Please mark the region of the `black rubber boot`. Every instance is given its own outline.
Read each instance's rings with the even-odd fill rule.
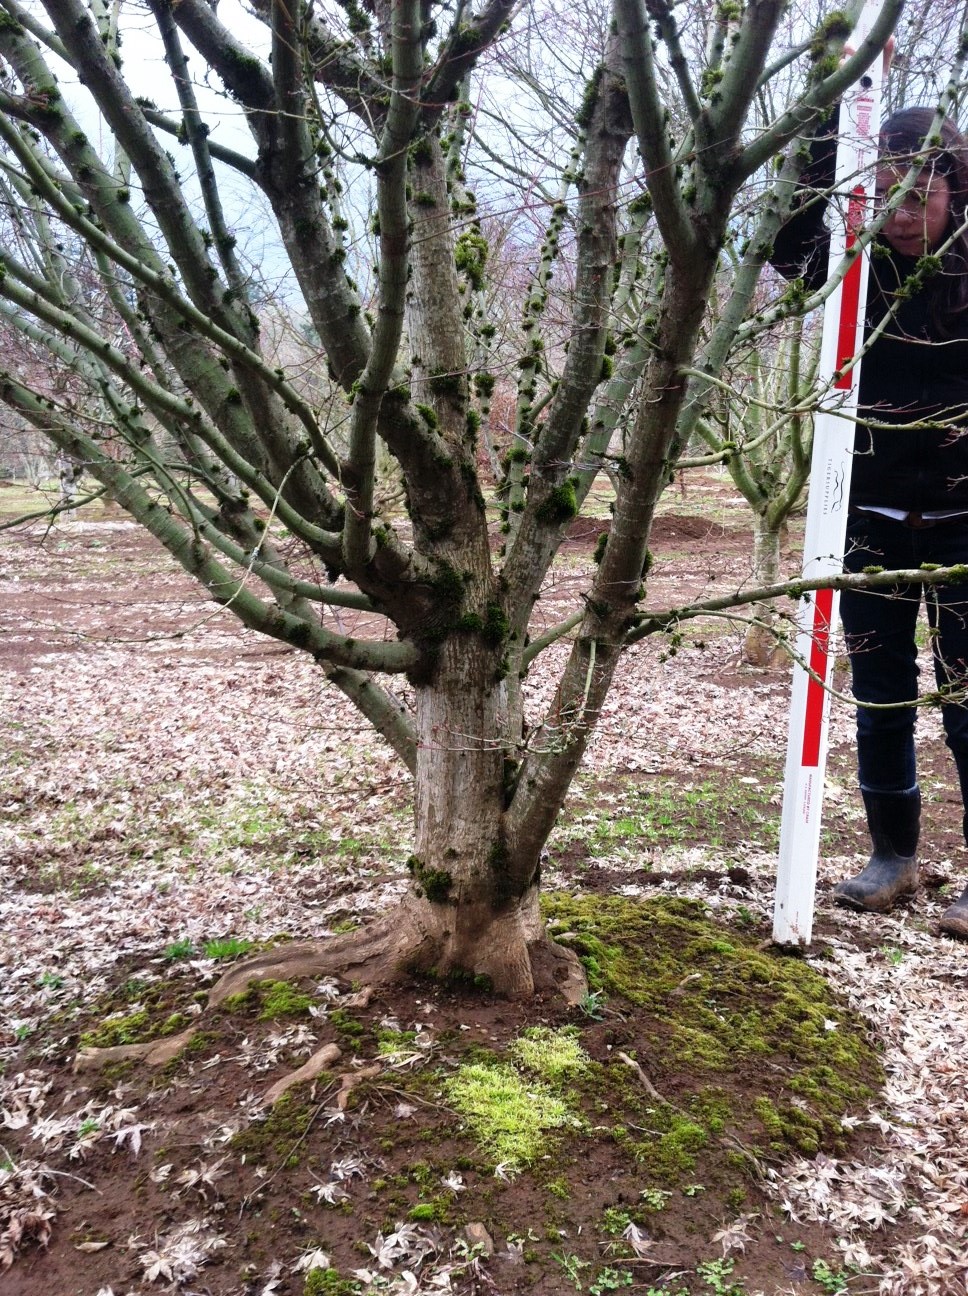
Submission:
[[[836,901],[859,910],[882,913],[889,912],[898,897],[916,892],[919,879],[916,855],[920,824],[921,799],[919,788],[909,792],[899,793],[882,793],[862,790],[870,833],[874,849],[869,862],[859,875],[836,885],[833,894]]]
[[[940,921],[940,931],[953,935],[968,940],[968,886],[962,894],[943,914]],[[963,818],[963,830],[966,842],[968,844],[968,812]]]
[[[940,920],[940,931],[968,940],[968,888],[967,886],[961,896],[945,911]]]

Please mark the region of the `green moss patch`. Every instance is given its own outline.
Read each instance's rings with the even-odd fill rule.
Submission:
[[[104,1048],[148,1042],[177,1034],[187,1028],[194,1019],[186,1010],[192,1003],[185,984],[160,980],[150,980],[132,975],[111,994],[100,998],[82,1013],[82,1019],[89,1024],[79,1034],[79,1046],[85,1048]]]
[[[461,1066],[444,1084],[446,1101],[462,1118],[484,1154],[494,1164],[516,1172],[531,1164],[549,1147],[549,1132],[580,1125],[572,1104],[543,1081],[527,1079],[514,1065],[498,1062],[487,1064],[475,1062]]]
[[[246,990],[227,997],[223,1002],[223,1008],[227,1013],[251,1012],[261,1021],[273,1021],[309,1015],[309,1011],[315,1002],[311,995],[303,992],[292,982],[266,980],[262,982],[252,982]]]
[[[511,1043],[508,1050],[511,1057],[519,1066],[552,1084],[559,1085],[567,1081],[576,1079],[587,1072],[590,1059],[581,1046],[579,1029],[574,1027],[557,1030],[542,1026],[537,1026],[526,1030],[519,1038]]]
[[[232,1137],[229,1145],[232,1151],[249,1164],[294,1167],[299,1164],[299,1150],[312,1122],[314,1111],[311,1107],[292,1094],[285,1094],[268,1110],[264,1119],[253,1123]]]
[[[363,1289],[362,1284],[354,1279],[341,1276],[335,1269],[323,1269],[315,1268],[310,1270],[306,1277],[303,1290],[303,1296],[358,1296]]]
[[[844,1139],[842,1116],[869,1099],[882,1081],[881,1067],[863,1022],[838,1001],[824,978],[804,961],[773,954],[711,922],[702,904],[666,897],[644,901],[556,896],[546,902],[551,933],[580,956],[593,989],[607,1001],[618,1000],[650,1022],[648,1051],[636,1059],[663,1097],[677,1095],[674,1103],[656,1108],[651,1139],[635,1141],[635,1153],[653,1163],[667,1182],[676,1167],[691,1173],[698,1153],[711,1141],[740,1133],[754,1154],[777,1156],[838,1145]],[[601,1081],[604,1089],[627,1088],[634,1071],[627,1066],[624,1078],[611,1063]],[[730,1095],[743,1094],[741,1107]]]

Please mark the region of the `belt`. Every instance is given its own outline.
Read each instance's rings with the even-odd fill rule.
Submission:
[[[933,528],[944,522],[954,520],[950,518],[927,517],[919,512],[909,512],[905,518],[898,520],[907,528],[916,530],[929,529]]]
[[[927,516],[917,511],[912,511],[902,518],[895,518],[885,513],[881,513],[877,510],[861,507],[850,510],[850,516],[880,517],[887,521],[893,521],[909,529],[918,530],[930,529],[954,523],[968,523],[968,511],[939,517],[935,516]]]
[[[909,512],[906,517],[900,520],[905,527],[916,530],[929,529],[943,525],[968,520],[968,515],[963,513],[941,517],[924,516],[921,512]]]

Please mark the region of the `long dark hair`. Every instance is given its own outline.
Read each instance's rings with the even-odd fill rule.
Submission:
[[[968,218],[968,143],[954,122],[945,117],[938,129],[933,130],[936,114],[933,109],[925,107],[908,107],[895,112],[883,123],[880,133],[880,150],[882,159],[909,163],[923,159],[933,174],[945,176],[950,187],[949,230],[963,226]],[[957,326],[958,317],[968,309],[968,229],[962,228],[942,257],[941,272],[930,281],[927,290],[931,296],[933,321],[943,336]]]

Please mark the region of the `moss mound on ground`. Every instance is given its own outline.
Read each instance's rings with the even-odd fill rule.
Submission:
[[[803,961],[772,953],[710,921],[703,904],[666,896],[643,901],[552,896],[545,902],[551,935],[577,952],[586,968],[591,988],[650,1017],[650,1056],[637,1059],[669,1105],[654,1114],[650,1159],[667,1179],[677,1165],[688,1173],[698,1150],[712,1138],[739,1131],[755,1153],[786,1157],[798,1150],[808,1154],[843,1141],[842,1116],[869,1099],[882,1080],[880,1064],[863,1022],[839,1002],[823,976]],[[743,1111],[726,1093],[744,1093]]]
[[[585,961],[595,994],[581,1014],[550,998],[522,1004],[425,983],[391,984],[368,1004],[346,998],[312,1019],[309,1039],[278,1058],[279,1020],[303,1018],[313,998],[308,983],[260,983],[203,1020],[207,1029],[178,1057],[179,1080],[129,1067],[126,1092],[150,1091],[157,1133],[145,1126],[145,1150],[171,1168],[170,1183],[208,1163],[214,1074],[222,1085],[215,1105],[232,1114],[223,1150],[236,1171],[218,1179],[227,1218],[251,1219],[243,1242],[245,1263],[263,1272],[286,1236],[292,1254],[312,1236],[331,1258],[331,1267],[305,1275],[306,1292],[350,1290],[364,1244],[372,1256],[376,1238],[456,1238],[468,1257],[465,1229],[481,1225],[499,1247],[489,1261],[498,1290],[518,1289],[521,1276],[535,1275],[534,1290],[559,1292],[571,1267],[589,1292],[632,1284],[643,1234],[650,1240],[649,1263],[694,1273],[693,1292],[709,1288],[695,1259],[720,1252],[711,1230],[740,1214],[759,1221],[750,1253],[773,1249],[770,1274],[789,1258],[788,1245],[827,1257],[827,1240],[787,1230],[758,1182],[762,1165],[818,1150],[851,1155],[865,1134],[845,1132],[842,1117],[862,1106],[883,1077],[863,1026],[811,966],[764,950],[710,918],[702,905],[671,898],[641,900],[551,897],[546,903],[552,933]],[[196,978],[183,971],[154,980],[132,975],[85,1013],[105,1041],[161,1033],[201,1001]],[[343,1055],[336,1068],[253,1113],[253,1075],[262,1091],[261,1046],[275,1076],[300,1064],[307,1048],[337,1042]],[[170,1139],[170,1128],[184,1129],[186,1105],[195,1104],[196,1139]],[[241,1031],[252,1042],[251,1064],[237,1066]],[[97,1084],[106,1103],[116,1081],[104,1072]],[[366,1063],[342,1110],[336,1099]],[[99,1152],[114,1165],[107,1128]],[[74,1080],[62,1077],[61,1090],[74,1103]],[[229,1137],[241,1109],[250,1121]],[[761,1266],[746,1287],[762,1290]]]
[[[533,1163],[549,1146],[549,1132],[580,1124],[572,1104],[549,1084],[523,1075],[515,1066],[496,1061],[492,1063],[472,1062],[463,1065],[446,1081],[444,1091],[449,1103],[462,1117],[484,1153],[493,1163],[516,1172]]]

